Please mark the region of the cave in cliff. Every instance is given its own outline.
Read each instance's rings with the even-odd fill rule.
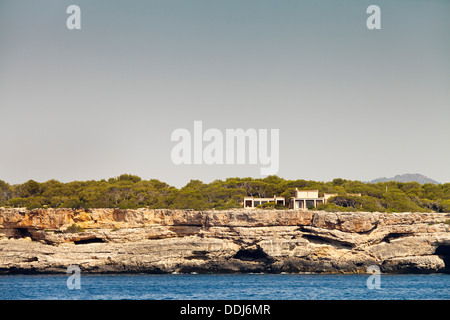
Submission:
[[[104,243],[105,241],[103,239],[94,237],[96,238],[91,238],[76,240],[75,239],[74,244],[78,245],[82,244],[99,243]]]
[[[28,229],[29,228],[15,228],[14,232],[15,234],[15,238],[25,238],[27,237],[32,238],[32,234],[31,233]]]
[[[440,245],[436,248],[435,253],[435,255],[438,255],[444,262],[445,266],[443,272],[448,273],[450,273],[450,245]]]
[[[238,251],[233,257],[234,259],[238,259],[244,261],[251,261],[264,262],[268,263],[272,262],[272,259],[268,256],[266,252],[264,252],[259,246],[255,248],[243,248]]]

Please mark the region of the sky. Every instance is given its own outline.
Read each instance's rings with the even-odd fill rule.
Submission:
[[[338,178],[364,181],[406,173],[420,173],[440,182],[450,182],[450,19],[450,2],[443,0],[356,1],[336,0],[313,1],[285,0],[176,0],[134,1],[38,0],[32,1],[0,0],[0,179],[10,183],[22,183],[31,179],[42,182],[52,179],[63,181],[107,179],[125,173],[138,175],[144,179],[158,179],[180,188],[194,178],[205,182],[232,177],[261,177],[259,164],[209,165],[203,164],[175,165],[170,156],[176,143],[170,140],[172,132],[181,127],[193,132],[194,121],[202,121],[203,129],[214,128],[224,133],[228,129],[279,129],[279,176],[288,179],[327,181]],[[77,4],[81,10],[81,30],[71,30],[66,27],[67,6]],[[381,30],[370,30],[366,27],[367,7],[374,4],[381,8]]]

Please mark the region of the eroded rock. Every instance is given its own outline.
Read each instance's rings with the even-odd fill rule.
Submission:
[[[0,273],[64,273],[69,265],[77,264],[84,272],[152,272],[157,273],[190,272],[301,272],[357,273],[365,272],[368,266],[375,264],[384,272],[449,272],[450,266],[450,214],[428,213],[335,213],[288,210],[238,210],[216,211],[155,210],[146,209],[132,210],[98,209],[83,210],[47,209],[32,210],[0,208]],[[67,232],[73,229],[81,232]],[[80,228],[68,228],[74,225]]]

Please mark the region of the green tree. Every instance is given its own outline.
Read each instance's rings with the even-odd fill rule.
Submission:
[[[440,209],[439,211],[447,213],[450,213],[450,200],[445,200],[441,201],[440,205]]]
[[[11,198],[11,190],[10,185],[2,180],[0,180],[0,204],[2,204],[4,203]]]
[[[23,196],[27,197],[32,196],[38,195],[40,192],[40,184],[37,182],[33,180],[30,180],[23,184],[22,188],[23,192]]]

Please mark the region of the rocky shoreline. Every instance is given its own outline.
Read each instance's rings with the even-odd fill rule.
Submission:
[[[78,210],[62,209],[36,209],[31,211],[15,208],[0,208],[0,274],[22,274],[65,273],[69,265],[78,265],[83,273],[240,273],[253,272],[276,273],[286,272],[343,273],[365,273],[369,265],[377,265],[383,273],[450,273],[450,213],[378,213],[358,212],[334,213],[319,211],[273,210],[241,210],[207,211],[139,209],[135,210],[103,209]]]

